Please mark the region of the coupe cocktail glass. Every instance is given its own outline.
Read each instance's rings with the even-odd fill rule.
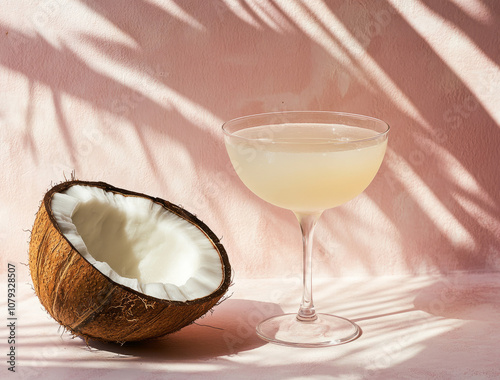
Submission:
[[[223,125],[226,147],[231,161],[242,182],[259,197],[272,204],[290,210],[296,215],[302,231],[303,243],[303,291],[302,300],[298,313],[274,316],[257,325],[257,334],[266,341],[286,345],[306,347],[316,347],[343,344],[356,338],[362,333],[356,324],[344,318],[327,314],[316,313],[312,293],[312,244],[314,228],[323,211],[340,205],[359,195],[371,182],[379,169],[386,151],[389,127],[385,122],[371,117],[344,113],[313,111],[298,111],[261,114],[243,117],[232,120]]]

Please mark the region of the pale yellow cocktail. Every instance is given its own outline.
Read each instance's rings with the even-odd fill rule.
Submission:
[[[320,124],[311,125],[295,123],[291,124],[260,126],[241,130],[234,133],[234,138],[225,142],[230,159],[244,184],[258,196],[270,203],[297,212],[314,212],[332,208],[344,203],[360,194],[370,183],[380,167],[387,145],[387,140],[375,139],[378,133],[369,129],[342,125]]]

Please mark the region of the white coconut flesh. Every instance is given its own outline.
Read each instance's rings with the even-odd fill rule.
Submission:
[[[100,272],[115,282],[147,295],[162,299],[174,301],[186,301],[208,296],[220,286],[223,280],[223,270],[220,256],[213,244],[200,228],[147,198],[123,195],[89,186],[75,185],[63,192],[54,194],[51,203],[52,212],[62,233],[79,253]]]

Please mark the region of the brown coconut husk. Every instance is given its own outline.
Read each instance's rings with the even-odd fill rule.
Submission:
[[[226,251],[214,233],[201,221],[195,216],[182,208],[162,199],[114,187],[102,182],[91,182],[72,180],[57,185],[47,192],[36,216],[29,246],[29,265],[36,295],[49,314],[59,323],[75,335],[88,339],[119,343],[142,340],[159,337],[179,330],[205,314],[220,301],[230,285],[231,269]],[[86,260],[72,245],[62,233],[51,211],[51,201],[54,194],[65,191],[73,185],[93,186],[108,192],[112,192],[127,196],[146,198],[193,224],[205,234],[220,255],[223,277],[218,288],[208,296],[183,302],[160,299],[136,291],[110,280]]]

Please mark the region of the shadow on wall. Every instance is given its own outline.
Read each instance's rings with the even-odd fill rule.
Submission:
[[[428,269],[436,268],[444,272],[456,270],[498,270],[500,255],[498,247],[500,233],[499,220],[499,205],[500,195],[495,179],[499,173],[497,164],[500,154],[490,143],[498,144],[500,137],[499,126],[477,96],[470,88],[470,84],[463,81],[464,73],[455,74],[457,57],[449,56],[450,63],[443,59],[444,54],[422,37],[422,31],[416,30],[387,2],[384,6],[372,5],[364,29],[354,15],[363,13],[350,3],[347,10],[339,8],[332,10],[341,22],[366,50],[372,60],[371,71],[380,84],[373,96],[378,99],[372,103],[372,113],[384,117],[384,112],[389,115],[388,122],[394,127],[391,133],[387,165],[368,192],[395,225],[401,237],[402,250],[407,268],[417,268],[423,263],[419,260],[425,256]],[[482,52],[492,59],[491,69],[472,73],[483,86],[486,93],[496,86],[488,81],[494,69],[497,73],[500,54],[494,29],[469,18],[458,8],[448,9],[448,5],[434,6],[438,9],[425,11],[446,14],[451,20],[460,20],[465,29],[456,34],[474,30],[477,24],[483,32],[480,47]],[[488,11],[489,25],[494,26],[499,19],[500,7],[492,4]],[[346,210],[342,210],[342,218],[353,217]],[[466,35],[456,39],[474,39]],[[369,253],[369,247],[365,245],[362,250]],[[353,236],[346,236],[346,245]],[[357,106],[357,100],[353,99],[351,103]]]
[[[0,55],[0,65],[29,78],[30,87],[23,146],[37,163],[39,148],[31,129],[35,94],[40,85],[50,88],[55,115],[65,148],[71,154],[69,166],[77,170],[86,164],[78,155],[79,143],[75,139],[62,98],[68,96],[88,103],[93,111],[108,115],[114,120],[124,120],[132,126],[152,172],[168,187],[169,172],[160,166],[150,139],[161,139],[182,145],[201,172],[219,179],[219,185],[210,190],[215,193],[226,185],[253,199],[228,166],[218,129],[224,120],[245,114],[288,109],[338,110],[368,114],[384,119],[393,127],[387,159],[377,178],[366,192],[372,205],[381,211],[395,236],[384,237],[388,249],[398,245],[402,263],[408,271],[500,270],[500,197],[497,185],[500,137],[500,128],[483,102],[443,56],[388,2],[289,2],[225,1],[203,2],[189,0],[168,2],[163,7],[146,1],[126,2],[80,1],[77,5],[90,14],[88,21],[113,32],[114,39],[108,39],[105,33],[84,32],[75,36],[62,30],[54,31],[52,26],[56,21],[64,25],[65,7],[76,5],[40,6],[30,19],[37,32],[29,34],[2,24],[1,49],[10,53]],[[452,23],[466,40],[470,40],[498,68],[500,54],[495,26],[499,21],[500,5],[492,0],[483,4],[490,21],[483,23],[455,5],[423,1],[419,7]],[[348,208],[338,208],[339,219],[324,215],[333,231],[344,231],[333,236],[339,243],[348,247],[368,272],[377,271],[370,255],[370,239],[363,238],[362,234],[381,234]],[[121,129],[105,121],[93,140],[105,137],[120,142]],[[211,197],[209,205],[224,215],[223,206]],[[267,212],[288,221],[282,212],[269,208]],[[326,252],[328,243],[319,236],[319,249]],[[345,230],[346,223],[352,223],[353,231]],[[229,223],[224,229],[233,232]]]

